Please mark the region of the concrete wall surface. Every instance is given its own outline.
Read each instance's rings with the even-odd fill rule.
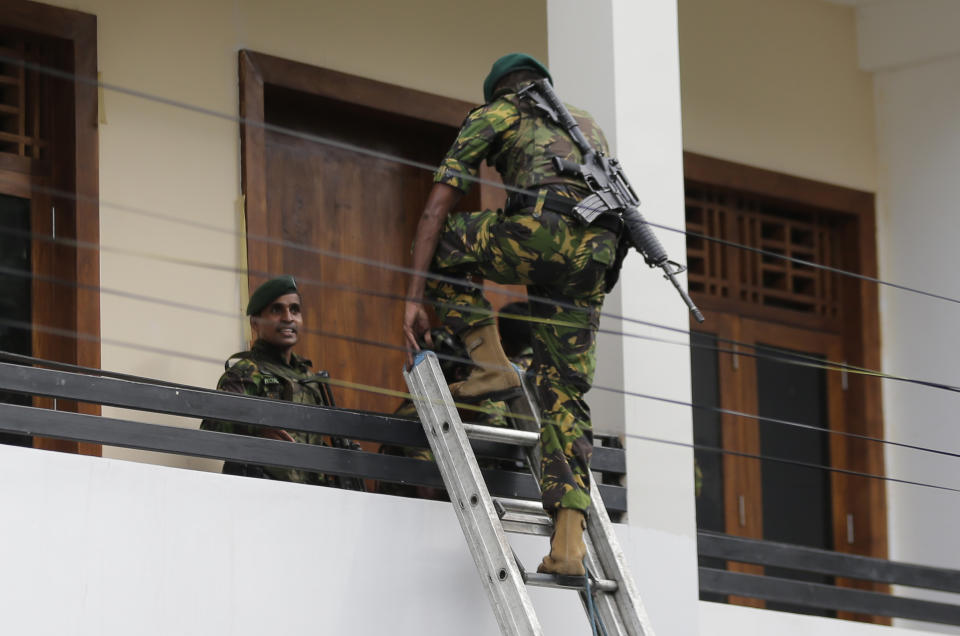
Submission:
[[[880,274],[883,279],[953,299],[960,299],[960,283],[953,273],[958,231],[956,210],[960,189],[956,176],[960,170],[960,46],[945,47],[944,25],[957,23],[957,3],[925,2],[892,2],[862,7],[860,18],[862,61],[875,72],[882,206],[879,222]],[[886,287],[881,292],[884,369],[894,374],[960,386],[956,325],[960,318],[960,306],[953,302]],[[960,529],[960,497],[956,492],[890,483],[888,492],[891,559],[960,569],[957,539]],[[960,433],[956,427],[957,393],[898,383],[886,384],[884,404],[887,438],[952,454],[960,453]],[[950,488],[960,488],[956,456],[891,448],[885,453],[889,476]],[[909,595],[957,603],[960,595],[904,590]],[[877,46],[884,39],[893,43],[886,55]]]
[[[0,446],[0,535],[2,632],[35,636],[157,636],[301,634],[495,634],[498,629],[450,504],[243,478],[125,461]],[[676,539],[662,532],[616,526],[656,634],[674,634],[669,626],[685,624],[683,614],[694,612],[701,636],[808,636],[914,636],[923,632],[709,603],[691,604],[675,593],[677,581],[669,561]],[[546,634],[584,634],[590,631],[574,593],[531,588],[531,595]],[[545,537],[512,536],[510,541],[527,567],[533,567],[548,548]]]
[[[95,458],[0,446],[0,536],[2,632],[40,636],[123,636],[309,634],[493,634],[499,631],[450,504],[235,477],[106,458]],[[658,573],[669,565],[658,559],[657,535],[637,535],[623,525],[616,529],[648,602],[655,627],[670,610],[662,590],[671,586]],[[590,631],[578,597],[572,592],[532,588],[531,595],[546,634],[584,634]],[[516,536],[510,539],[523,562],[532,570],[548,549],[545,537]]]
[[[858,67],[857,23],[854,9],[815,0],[678,0],[684,149],[713,157],[867,191],[877,190],[876,145],[871,74]]]
[[[772,634],[779,636],[917,636],[931,632],[905,628],[884,626],[818,617],[707,602],[701,602],[699,607],[701,630],[701,636],[768,636]]]

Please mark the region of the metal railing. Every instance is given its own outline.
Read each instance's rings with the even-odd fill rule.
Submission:
[[[276,426],[282,422],[282,428],[393,445],[425,448],[429,446],[419,421],[348,409],[297,404],[182,385],[131,380],[88,373],[68,372],[0,362],[0,390],[164,414],[229,421],[257,426]],[[283,467],[401,484],[442,488],[442,479],[435,463],[412,458],[338,448],[291,443],[261,438],[9,404],[0,404],[0,431],[253,464]],[[597,446],[594,451],[592,467],[605,478],[598,485],[609,513],[617,519],[626,511],[626,489],[617,483],[625,472],[624,450]],[[523,499],[539,499],[539,488],[529,473],[497,469],[483,470],[492,495]],[[521,460],[522,450],[502,443],[476,441],[472,443],[478,457]]]
[[[937,590],[943,592],[960,593],[960,571],[897,562],[806,547],[700,531],[698,535],[698,556],[736,562],[871,582]],[[960,626],[960,604],[924,600],[872,591],[792,579],[739,572],[701,566],[699,570],[700,592],[741,596],[810,609],[839,611]]]

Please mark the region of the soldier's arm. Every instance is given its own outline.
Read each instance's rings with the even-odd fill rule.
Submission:
[[[492,153],[500,137],[519,124],[520,116],[518,110],[512,102],[501,98],[471,111],[462,125],[457,137],[451,146],[433,178],[436,183],[442,183],[467,193],[478,176],[481,163]]]
[[[217,390],[253,396],[261,396],[261,389],[255,369],[241,361],[236,364],[225,372],[218,381]],[[258,428],[226,421],[206,419],[201,424],[201,429],[243,435],[259,435]]]
[[[222,376],[221,381],[218,385],[219,390],[253,396],[263,396],[262,377],[256,370],[248,374],[241,367],[235,374],[229,371]],[[226,424],[233,429],[225,432],[232,432],[238,434],[263,437],[269,439],[292,442],[297,441],[284,429],[246,426],[230,423]]]
[[[426,281],[424,274],[428,271],[442,230],[447,217],[463,194],[460,190],[442,183],[438,183],[433,186],[423,213],[418,224],[413,253],[413,264],[414,274],[411,275],[404,312],[403,329],[408,352],[408,365],[412,365],[413,358],[412,351],[419,351],[418,336],[424,336],[428,344],[432,345],[429,320],[422,302]]]
[[[414,351],[419,351],[418,336],[423,336],[428,344],[432,344],[429,332],[429,320],[422,302],[426,281],[424,274],[428,271],[447,217],[476,178],[481,163],[487,157],[499,136],[519,122],[519,115],[513,103],[500,99],[471,111],[446,157],[435,174],[435,181],[418,224],[413,249],[413,273],[408,287],[403,322],[403,330],[408,352],[408,365],[412,365]]]

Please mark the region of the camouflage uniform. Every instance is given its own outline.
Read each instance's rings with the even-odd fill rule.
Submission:
[[[225,370],[218,383],[218,390],[312,405],[332,405],[332,400],[325,382],[326,373],[314,374],[311,369],[312,362],[291,353],[289,365],[284,361],[277,349],[262,340],[257,340],[250,351],[234,354],[225,362]],[[252,476],[306,484],[339,486],[341,481],[336,477],[295,469],[224,462],[223,473]],[[215,420],[204,420],[201,429],[258,437],[263,429],[259,427]],[[299,443],[329,446],[319,434],[294,431],[287,431]]]
[[[562,128],[538,113],[530,101],[511,91],[495,95],[492,101],[470,112],[434,179],[466,192],[472,182],[462,175],[477,176],[481,160],[495,166],[506,185],[540,192],[534,206],[512,212],[489,210],[449,215],[432,262],[432,271],[449,276],[479,275],[501,284],[525,284],[531,296],[545,297],[559,304],[531,302],[534,339],[534,375],[542,410],[541,446],[543,453],[541,489],[544,508],[552,512],[560,507],[586,510],[589,504],[589,463],[593,448],[589,409],[582,396],[592,384],[595,367],[595,335],[605,294],[605,273],[615,262],[618,237],[610,230],[595,226],[584,226],[569,217],[544,208],[547,192],[577,201],[589,193],[579,177],[558,175],[550,162],[554,156],[579,163],[582,155]],[[479,290],[433,279],[427,282],[426,294],[439,302],[439,317],[459,336],[469,329],[493,323],[489,304]],[[598,149],[608,150],[604,136],[588,113],[569,108],[587,139]]]

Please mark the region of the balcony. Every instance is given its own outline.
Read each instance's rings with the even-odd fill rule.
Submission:
[[[317,633],[371,634],[376,633],[496,633],[496,627],[449,503],[292,484],[11,447],[0,447],[3,482],[0,497],[6,520],[2,553],[7,572],[0,590],[16,633]],[[701,566],[699,580],[700,593],[740,596],[813,608],[960,625],[960,604],[908,598],[899,585],[960,593],[960,572],[897,563],[700,532],[699,556],[897,585],[892,595]],[[371,413],[285,403],[172,384],[129,379],[92,370],[62,370],[0,362],[0,390],[172,415],[229,420],[258,425],[284,420],[289,428],[405,446],[427,446],[418,422]],[[403,484],[442,487],[437,469],[431,462],[339,448],[312,447],[159,424],[0,404],[1,431],[204,457],[292,467]],[[762,633],[760,625],[776,624],[785,633],[848,633],[885,628],[835,620],[700,602],[701,634]],[[548,633],[586,633],[587,625],[576,598],[554,590],[530,591]],[[624,450],[598,445],[593,460],[608,511],[615,519],[626,513]],[[616,529],[642,591],[656,590],[660,575],[644,566],[654,545],[632,526],[618,525]],[[536,485],[526,473],[490,469],[484,474],[494,495],[536,499]],[[541,557],[546,545],[542,537],[513,537],[514,548],[528,567]],[[476,441],[478,456],[516,459],[516,448]],[[684,590],[666,591],[674,611],[687,611]],[[654,626],[667,622],[650,611]],[[663,612],[663,589],[654,604]]]

